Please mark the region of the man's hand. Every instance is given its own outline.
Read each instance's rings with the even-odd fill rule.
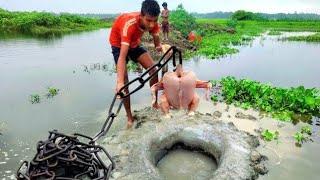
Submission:
[[[163,44],[162,47],[162,52],[165,53],[171,48],[171,45],[167,44]],[[173,51],[171,50],[167,55],[167,57],[170,57],[172,55]]]
[[[119,90],[125,85],[122,83],[117,83],[116,88],[116,93],[119,93]],[[118,96],[116,97],[120,99],[122,97]],[[123,91],[122,90],[122,92],[123,92]]]
[[[162,46],[160,45],[156,47],[156,51],[160,53],[163,52]]]

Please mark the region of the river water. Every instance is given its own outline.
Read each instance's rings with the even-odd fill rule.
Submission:
[[[48,130],[57,129],[62,132],[69,133],[79,132],[92,136],[99,130],[106,116],[106,111],[113,97],[115,84],[115,75],[112,71],[113,59],[110,46],[108,44],[109,29],[74,34],[55,39],[44,40],[25,38],[0,39],[0,133],[0,178],[12,178],[21,160],[30,160],[34,154],[37,141],[47,138]],[[276,86],[287,87],[303,85],[307,87],[320,87],[319,71],[320,67],[319,55],[320,49],[320,44],[312,43],[278,41],[279,36],[263,36],[257,38],[247,46],[238,47],[240,52],[236,54],[227,56],[214,61],[201,57],[196,57],[184,62],[184,68],[193,70],[202,80],[217,79],[229,75],[257,80],[266,83],[270,83]],[[318,138],[312,145],[302,147],[305,158],[291,159],[293,166],[289,170],[296,170],[310,179],[317,179],[320,170],[318,150],[320,142]],[[133,109],[148,106],[151,102],[149,87],[145,87],[132,97]],[[264,177],[273,179],[279,175],[284,175],[283,179],[298,179],[295,173],[285,173],[275,170]],[[59,94],[52,98],[47,98],[48,87],[59,88]],[[299,163],[313,166],[315,170],[305,172],[299,170]],[[39,94],[41,103],[31,105],[30,94]],[[124,126],[124,118],[118,118],[120,122],[113,126],[113,131]],[[286,36],[305,33],[285,33]],[[138,73],[131,73],[130,78],[136,77]]]

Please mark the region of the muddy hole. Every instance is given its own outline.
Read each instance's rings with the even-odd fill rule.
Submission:
[[[166,153],[162,153],[162,157],[159,157],[158,163],[156,165],[161,175],[165,179],[184,180],[193,179],[191,180],[198,179],[209,179],[217,168],[217,162],[215,158],[201,149],[187,146],[182,143],[177,143],[169,149],[164,150]]]

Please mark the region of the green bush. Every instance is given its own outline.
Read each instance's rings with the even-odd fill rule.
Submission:
[[[177,9],[171,12],[169,18],[169,20],[171,24],[171,26],[175,27],[178,30],[183,34],[183,36],[187,37],[187,36],[191,31],[196,30],[197,25],[196,22],[196,18],[194,17],[186,11],[182,5],[181,3],[180,5],[178,5]]]
[[[231,19],[238,20],[238,21],[249,20],[264,20],[264,18],[260,15],[255,13],[249,12],[243,10],[239,10],[235,12],[234,12],[231,17]]]
[[[43,12],[11,12],[1,9],[0,10],[0,28],[1,32],[10,33],[15,34],[13,33],[18,33],[38,36],[45,37],[55,36],[56,35],[73,31],[80,31],[84,30],[97,29],[97,28],[111,26],[107,23],[103,22],[96,19],[83,17],[75,15],[63,13],[64,14],[58,14]]]
[[[227,21],[227,26],[228,28],[232,28],[235,29],[237,25],[237,20],[235,19],[231,19]]]

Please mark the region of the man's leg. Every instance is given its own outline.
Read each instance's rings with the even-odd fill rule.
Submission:
[[[125,109],[127,117],[127,128],[128,128],[132,127],[133,123],[133,117],[131,111],[130,96],[124,99],[123,98],[123,102]],[[112,46],[112,53],[114,57],[115,64],[117,65],[117,63],[120,53],[120,48]],[[125,84],[128,83],[128,74],[126,69],[125,71],[124,78],[124,82]],[[130,92],[129,91],[127,87],[125,90],[124,90],[126,94]],[[126,59],[127,61],[129,60],[127,59]]]
[[[188,115],[193,116],[195,113],[195,111],[199,104],[200,99],[198,95],[196,94],[198,93],[194,93],[194,96],[189,106],[188,111]]]
[[[147,69],[151,67],[151,66],[155,64],[152,58],[149,54],[149,53],[146,52],[144,53],[137,58],[139,59],[137,59],[139,63],[143,66],[143,68]],[[150,79],[150,88],[153,85],[158,82],[158,74],[155,75],[155,76]],[[154,105],[154,108],[158,108],[157,100],[158,94],[156,91],[156,101]],[[149,73],[149,75],[153,74],[156,70],[156,67],[152,69]]]
[[[169,118],[171,117],[169,113],[170,106],[166,96],[163,94],[161,95],[160,96],[160,105],[161,109],[165,116],[165,118]]]
[[[123,100],[124,105],[127,116],[127,129],[131,128],[133,124],[133,120],[134,120],[132,115],[131,108],[130,100],[130,96],[129,96]],[[125,75],[125,83],[126,85],[129,81],[128,80],[128,74],[126,70]],[[129,89],[128,88],[124,88],[126,89],[124,90],[126,94],[129,93]]]

